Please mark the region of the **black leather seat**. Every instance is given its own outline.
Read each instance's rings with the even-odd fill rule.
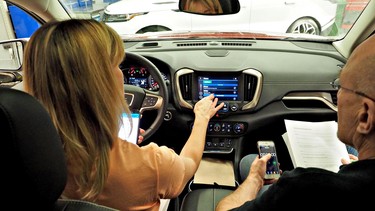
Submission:
[[[2,177],[3,184],[1,201],[12,210],[106,210],[115,210],[92,203],[83,201],[59,199],[67,181],[67,168],[64,154],[61,142],[56,129],[53,124],[47,112],[37,100],[27,93],[9,88],[0,87],[0,138],[2,146],[1,160],[2,162]]]
[[[214,211],[219,201],[224,197],[228,195],[234,191],[229,189],[215,188],[203,188],[201,189],[197,189],[190,192],[186,194],[182,202],[180,211]]]

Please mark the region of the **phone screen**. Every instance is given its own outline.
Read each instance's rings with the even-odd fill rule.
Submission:
[[[135,112],[134,111],[131,115],[132,121],[132,131],[130,125],[131,123],[128,118],[126,113],[123,113],[122,118],[123,123],[120,128],[118,137],[119,136],[122,139],[132,143],[137,144],[139,132],[139,130],[140,114]]]
[[[276,149],[273,141],[258,141],[258,144],[259,156],[262,157],[268,154],[271,154],[271,158],[269,159],[267,163],[265,179],[272,179],[279,178],[280,176],[280,172],[278,164],[277,154],[276,153]]]

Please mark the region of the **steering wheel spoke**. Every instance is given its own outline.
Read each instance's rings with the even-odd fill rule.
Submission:
[[[144,99],[143,98],[142,106],[140,110],[141,113],[146,110],[157,110],[161,108],[163,104],[163,97],[158,95],[147,93],[146,94],[146,95]]]

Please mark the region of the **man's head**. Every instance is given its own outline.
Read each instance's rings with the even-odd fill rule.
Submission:
[[[374,138],[375,136],[375,82],[375,36],[372,36],[357,47],[353,52],[349,58],[340,75],[340,83],[341,87],[338,93],[338,136],[344,143],[355,146],[359,151],[369,145],[375,145],[375,143],[368,143],[364,141]]]

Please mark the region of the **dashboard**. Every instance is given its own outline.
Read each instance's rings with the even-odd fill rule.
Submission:
[[[181,150],[189,136],[194,123],[194,105],[202,98],[212,93],[218,98],[220,102],[224,102],[224,107],[210,120],[207,130],[205,156],[213,155],[230,156],[236,166],[242,157],[250,153],[257,153],[256,140],[273,140],[278,150],[279,158],[284,170],[292,169],[293,165],[282,137],[286,131],[284,119],[307,121],[331,121],[337,118],[336,109],[337,90],[333,89],[329,83],[338,77],[341,68],[347,60],[333,48],[331,44],[325,43],[298,42],[278,40],[216,40],[204,39],[200,40],[188,39],[178,41],[172,40],[148,41],[124,41],[126,52],[139,54],[155,65],[167,82],[168,96],[168,108],[162,124],[155,134],[149,139],[160,145],[166,145],[177,152]],[[158,90],[158,85],[151,76],[146,66],[135,61],[126,60],[121,68],[124,73],[126,84],[132,84],[148,90]],[[148,118],[145,113],[141,119]]]
[[[134,85],[148,90],[154,91],[158,91],[159,89],[159,84],[154,79],[151,75],[148,69],[148,68],[138,64],[129,64],[125,62],[124,62],[120,64],[120,69],[122,70],[124,77],[124,84]],[[161,72],[162,76],[164,80],[168,80],[168,79],[165,73]]]

